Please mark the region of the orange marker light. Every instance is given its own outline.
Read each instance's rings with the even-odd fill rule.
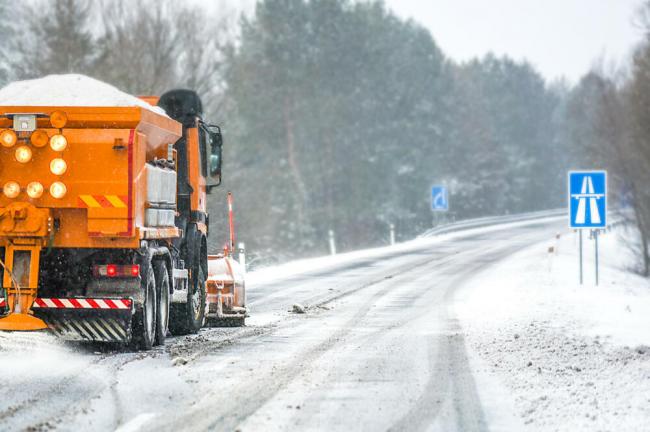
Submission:
[[[32,158],[32,151],[29,147],[22,145],[24,146],[19,146],[15,151],[15,157],[17,161],[24,164],[29,162]]]
[[[3,187],[3,192],[6,197],[11,198],[16,198],[20,193],[20,185],[17,183],[13,181],[8,181],[10,182],[5,183]]]
[[[65,150],[67,146],[67,141],[66,137],[60,134],[56,134],[58,135],[53,135],[50,139],[50,146],[53,150],[58,152],[61,151]]]
[[[33,182],[29,183],[26,189],[27,194],[29,197],[34,199],[39,198],[43,195],[44,189],[43,185],[41,183],[37,182]]]
[[[39,147],[43,147],[48,144],[49,138],[48,134],[44,131],[42,130],[38,130],[34,132],[33,132],[30,138],[31,143],[36,147],[41,148]]]
[[[53,182],[49,189],[50,193],[55,199],[59,199],[64,197],[67,192],[67,189],[65,185],[61,182]]]
[[[15,132],[13,130],[5,129],[7,130],[3,130],[0,134],[0,142],[3,146],[8,148],[11,147],[16,144],[17,140],[17,136]]]
[[[64,160],[60,158],[56,158],[51,161],[50,165],[50,169],[52,173],[56,175],[60,175],[64,174],[67,170],[67,164]]]
[[[64,112],[60,111],[54,111],[50,116],[50,120],[52,127],[59,129],[63,128],[67,124],[67,120],[68,120],[67,116]]]

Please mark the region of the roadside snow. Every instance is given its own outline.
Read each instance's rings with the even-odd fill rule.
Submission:
[[[355,260],[376,258],[402,251],[410,251],[414,248],[427,246],[457,238],[479,234],[488,233],[510,228],[522,227],[529,225],[546,223],[563,219],[565,216],[554,216],[546,218],[509,223],[497,224],[490,226],[471,229],[429,237],[423,237],[394,245],[361,250],[320,257],[296,260],[283,264],[260,268],[246,274],[246,280],[247,284],[255,285],[261,283],[294,276],[316,271],[326,270]]]
[[[455,300],[454,309],[463,326],[478,375],[486,379],[498,381],[513,393],[516,413],[529,430],[597,430],[601,431],[650,430],[650,283],[646,279],[631,273],[625,267],[630,255],[614,232],[600,238],[601,258],[600,287],[594,284],[593,242],[585,239],[585,285],[579,286],[578,279],[577,235],[566,232],[559,240],[553,239],[525,250],[480,274],[459,293]],[[482,400],[498,398],[481,386]]]
[[[65,75],[51,75],[37,79],[12,82],[0,90],[0,106],[62,106],[115,107],[140,107],[165,115],[163,108],[155,107],[140,99],[124,92],[104,82],[80,74],[67,74]]]

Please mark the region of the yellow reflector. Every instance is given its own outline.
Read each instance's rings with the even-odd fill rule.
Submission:
[[[15,132],[13,130],[5,129],[7,130],[3,130],[0,134],[0,142],[3,146],[8,148],[11,147],[16,144],[17,140],[17,136]]]
[[[36,147],[43,147],[48,144],[49,138],[46,132],[42,130],[38,130],[34,132],[33,132],[30,139],[31,143]]]
[[[67,124],[67,120],[68,120],[67,116],[64,112],[60,111],[55,111],[50,115],[50,119],[51,125],[55,128],[59,129],[63,128]]]
[[[59,199],[63,197],[64,197],[67,192],[67,189],[65,185],[61,182],[53,182],[49,189],[50,193],[54,198]]]
[[[10,182],[5,183],[3,187],[3,192],[6,197],[11,198],[16,198],[20,193],[20,185],[17,183],[13,181],[8,181]]]
[[[39,198],[43,195],[44,189],[43,185],[39,182],[33,182],[29,183],[26,189],[27,195],[31,198]]]
[[[32,158],[32,150],[28,147],[23,145],[23,146],[18,147],[15,152],[15,157],[18,162],[23,163],[28,163]]]
[[[53,174],[57,175],[61,175],[65,173],[67,169],[67,164],[64,160],[60,158],[56,158],[51,161],[50,165],[50,169]]]
[[[55,151],[64,151],[67,146],[67,141],[66,137],[60,134],[56,134],[58,135],[53,135],[50,139],[50,147]]]

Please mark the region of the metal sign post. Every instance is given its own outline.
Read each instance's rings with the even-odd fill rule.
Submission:
[[[583,285],[583,245],[582,230],[578,230],[579,236],[579,258],[580,278],[580,285]]]
[[[599,231],[595,229],[594,233],[595,247],[595,285],[598,286],[599,284],[599,262],[598,239]]]
[[[580,284],[583,285],[583,253],[582,230],[589,229],[595,242],[595,266],[596,286],[599,282],[598,232],[607,227],[607,171],[569,171],[568,176],[568,193],[569,223],[570,227],[579,231],[580,255]]]

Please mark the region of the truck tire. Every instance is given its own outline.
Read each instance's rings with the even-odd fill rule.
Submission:
[[[157,306],[155,333],[155,345],[164,345],[169,323],[169,310],[170,300],[169,277],[167,267],[165,261],[154,261],[154,273],[156,282]]]
[[[142,281],[142,286],[145,296],[143,305],[137,308],[133,319],[132,330],[132,343],[135,349],[146,350],[151,350],[155,341],[157,300],[156,299],[156,282],[153,268],[149,265],[146,276]]]
[[[204,324],[206,297],[205,283],[206,279],[203,268],[199,265],[195,273],[196,278],[188,284],[188,298],[186,303],[175,303],[171,305],[169,327],[173,335],[193,334],[197,333]]]

